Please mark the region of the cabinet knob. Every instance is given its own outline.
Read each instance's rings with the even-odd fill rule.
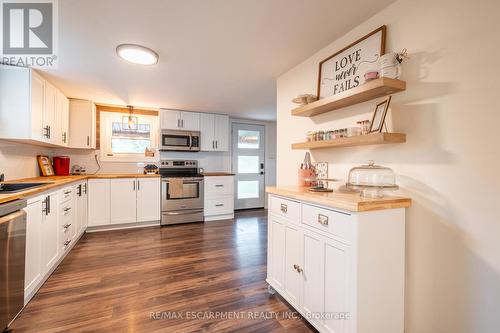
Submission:
[[[317,222],[321,224],[322,225],[327,226],[328,224],[328,216],[322,214],[318,214],[318,218]]]
[[[303,270],[299,265],[295,264],[294,263],[293,268],[299,273],[303,272]]]

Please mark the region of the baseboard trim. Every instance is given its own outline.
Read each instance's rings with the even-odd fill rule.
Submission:
[[[205,216],[204,219],[205,222],[216,221],[225,220],[234,219],[234,213],[230,214],[228,214],[212,216]]]
[[[160,220],[156,220],[158,221],[139,222],[135,223],[121,224],[112,225],[96,226],[88,227],[85,231],[90,233],[95,232],[107,231],[116,230],[128,229],[139,228],[155,226],[159,226],[160,224]]]

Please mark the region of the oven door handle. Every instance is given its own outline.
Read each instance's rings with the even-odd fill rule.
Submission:
[[[162,212],[162,215],[168,215],[173,216],[182,215],[186,215],[196,213],[203,212],[203,210],[187,210],[189,211],[181,212]]]

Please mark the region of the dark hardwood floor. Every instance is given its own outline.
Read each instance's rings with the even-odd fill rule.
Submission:
[[[314,330],[296,316],[282,299],[268,294],[266,285],[267,217],[264,210],[238,212],[235,221],[222,221],[163,227],[155,227],[85,234],[16,320],[11,327],[12,332],[231,332],[310,332]]]

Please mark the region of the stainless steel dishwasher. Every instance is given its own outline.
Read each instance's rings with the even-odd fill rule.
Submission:
[[[18,200],[0,205],[0,331],[9,325],[23,308],[24,304],[25,254],[26,232],[26,214],[23,209],[27,205],[26,200]]]

